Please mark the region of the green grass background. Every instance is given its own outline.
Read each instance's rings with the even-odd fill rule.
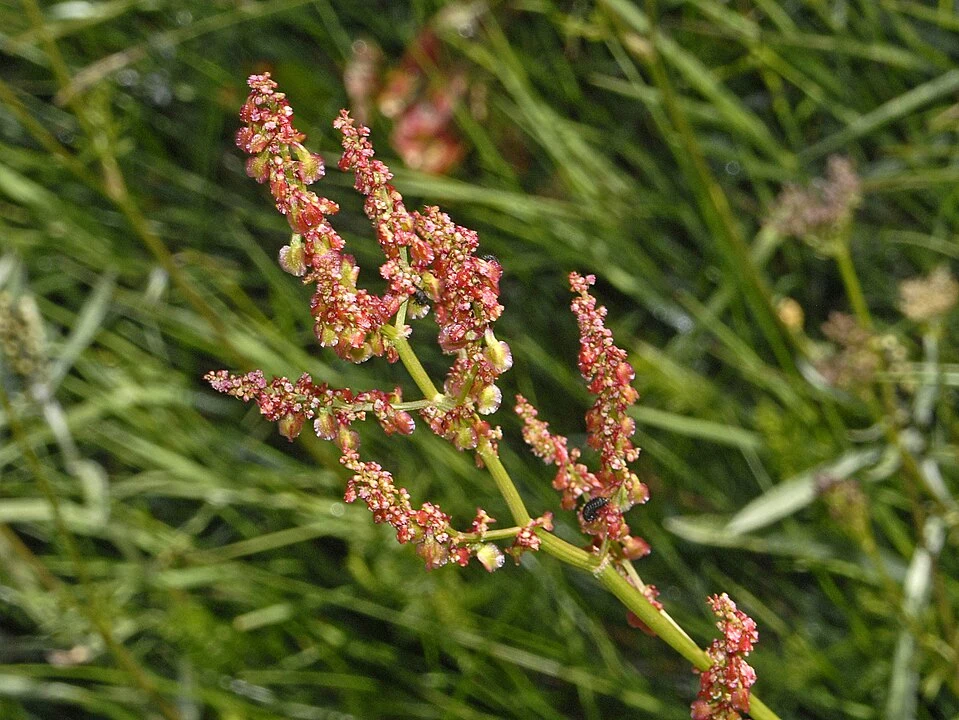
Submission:
[[[290,446],[254,410],[209,391],[200,376],[218,367],[315,378],[357,388],[409,386],[400,369],[376,361],[351,367],[314,345],[308,308],[309,292],[274,264],[289,230],[263,188],[245,176],[233,139],[247,74],[269,68],[289,97],[310,148],[336,160],[332,118],[347,102],[341,76],[355,39],[374,39],[391,64],[449,2],[103,0],[53,3],[0,3],[0,286],[36,299],[48,339],[47,401],[5,372],[0,444],[0,718],[158,718],[157,704],[143,686],[156,686],[182,718],[683,718],[696,692],[697,676],[668,646],[626,626],[624,610],[588,577],[535,554],[490,576],[477,566],[426,573],[415,554],[342,498],[345,477],[332,448],[307,434]],[[524,392],[556,428],[581,442],[588,397],[576,371],[577,340],[565,280],[569,270],[595,273],[612,328],[637,369],[639,469],[653,496],[629,518],[654,549],[639,573],[660,588],[666,607],[702,646],[714,636],[704,596],[725,590],[759,622],[757,692],[784,718],[958,718],[955,518],[937,565],[934,609],[923,605],[909,626],[867,559],[817,501],[760,507],[754,530],[733,535],[724,521],[782,481],[860,449],[850,431],[872,424],[861,405],[805,381],[768,301],[787,294],[800,301],[813,339],[830,310],[849,310],[835,266],[762,225],[782,185],[820,176],[831,152],[850,156],[863,176],[864,200],[853,225],[852,253],[877,323],[918,340],[896,310],[896,282],[959,257],[959,13],[950,2],[775,0],[674,2],[496,0],[474,3],[475,23],[439,30],[448,67],[464,68],[487,92],[488,119],[479,121],[463,106],[455,118],[469,155],[449,176],[430,176],[404,169],[388,144],[390,121],[375,115],[372,139],[410,207],[438,203],[502,261],[505,313],[496,333],[512,345],[516,365],[503,381],[504,397]],[[383,462],[419,500],[435,499],[465,527],[479,503],[505,522],[507,509],[473,461],[425,432],[388,441],[374,426],[364,430],[365,455]],[[881,551],[900,584],[921,537],[897,472],[866,486]],[[507,402],[497,418],[507,432],[503,456],[532,512],[556,509],[559,534],[577,538],[574,514],[560,511],[548,470],[524,450]],[[362,265],[375,267],[376,248],[349,178],[333,169],[316,189],[344,205],[334,221]],[[932,439],[947,486],[956,486],[955,422],[949,414]],[[427,332],[414,343],[436,378],[446,369]],[[129,654],[123,663],[106,645],[98,621]],[[953,406],[952,380],[941,395],[943,408]],[[903,627],[915,646],[900,658]],[[956,361],[946,339],[940,360]]]

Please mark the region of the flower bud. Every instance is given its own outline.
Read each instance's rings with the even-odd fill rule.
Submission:
[[[304,414],[286,414],[278,421],[278,430],[280,434],[291,442],[300,434],[305,418]]]
[[[631,505],[643,504],[647,502],[649,498],[649,492],[648,488],[634,473],[630,473],[628,478],[625,484],[627,488],[627,500]]]
[[[312,203],[304,206],[294,219],[291,213],[291,218],[295,220],[292,224],[293,230],[304,233],[311,232],[321,225],[325,220],[324,214],[320,207]]]
[[[432,536],[427,536],[421,543],[416,546],[416,552],[425,561],[427,571],[441,567],[447,563],[449,556],[449,551],[444,545],[438,542]]]
[[[279,252],[279,264],[284,271],[292,275],[299,277],[304,275],[306,271],[305,254],[305,249],[299,235],[293,235],[291,243],[282,247]]]
[[[487,329],[485,333],[485,339],[487,347],[484,351],[484,356],[498,374],[502,374],[512,367],[513,361],[511,350],[508,344],[497,340],[491,329]]]
[[[620,362],[615,369],[615,374],[617,382],[623,386],[628,385],[632,382],[635,377],[635,371],[631,364],[627,362]]]
[[[414,264],[427,265],[433,262],[435,254],[432,248],[428,243],[415,235],[409,246],[411,259]]]
[[[459,323],[455,323],[442,326],[436,340],[445,353],[451,353],[463,348],[468,344],[469,340],[467,333],[468,328]]]
[[[776,311],[780,320],[787,329],[797,333],[802,331],[804,322],[804,311],[800,304],[794,299],[790,297],[785,297],[780,299],[776,306]]]
[[[634,536],[629,536],[622,542],[623,553],[626,558],[630,560],[636,560],[646,556],[651,552],[650,547],[646,541],[641,538]]]
[[[485,415],[493,413],[499,408],[502,398],[502,393],[496,385],[489,385],[480,392],[476,402],[478,412]]]
[[[391,420],[395,431],[402,435],[411,435],[415,429],[415,422],[413,418],[408,412],[402,411],[397,411]]]
[[[692,703],[691,710],[691,720],[710,720],[714,715],[713,710],[707,702],[703,700],[697,700]]]
[[[272,168],[269,172],[269,176],[271,193],[276,197],[282,197],[287,195],[289,190],[289,185],[286,180],[285,177],[275,172],[274,173]],[[285,209],[281,209],[281,213],[285,215],[289,212]]]
[[[494,543],[484,543],[476,553],[476,557],[486,570],[491,573],[503,566],[505,559],[504,553]]]
[[[459,429],[453,439],[454,446],[460,450],[466,450],[475,448],[478,441],[478,437],[476,431],[471,427],[467,426]]]
[[[352,349],[349,353],[349,360],[356,364],[364,362],[373,356],[373,346],[368,342],[366,342],[361,345]]]
[[[314,431],[319,438],[330,441],[335,438],[338,430],[338,424],[332,412],[325,410],[321,410],[317,414],[314,424]]]
[[[358,433],[350,429],[345,425],[340,425],[335,440],[335,442],[341,451],[345,453],[350,450],[355,451],[359,448],[360,440]]]
[[[748,688],[738,687],[732,691],[730,699],[730,704],[734,709],[744,713],[748,713],[750,706],[750,692]]]
[[[300,162],[298,169],[300,180],[306,184],[310,184],[323,177],[325,173],[325,169],[323,161],[320,155],[311,153],[301,144],[297,143],[295,147],[295,151]]]
[[[314,329],[314,333],[319,343],[323,347],[335,346],[337,344],[339,336],[335,329],[331,326],[318,323]]]
[[[262,184],[267,178],[268,172],[269,156],[267,153],[250,157],[246,162],[246,172],[248,176],[253,178]]]
[[[385,338],[381,332],[374,332],[369,336],[368,341],[371,353],[381,357],[385,349]]]

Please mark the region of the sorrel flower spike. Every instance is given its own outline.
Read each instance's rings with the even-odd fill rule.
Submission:
[[[356,286],[359,269],[351,256],[343,253],[344,241],[328,222],[328,217],[339,211],[336,203],[318,196],[307,187],[325,174],[322,160],[302,146],[305,136],[293,127],[293,112],[284,94],[276,91],[277,84],[266,74],[251,76],[248,82],[251,92],[239,115],[247,125],[237,132],[236,144],[251,156],[247,163],[247,173],[259,182],[268,182],[279,212],[285,215],[294,233],[291,243],[280,250],[280,264],[287,271],[317,285],[311,306],[315,321],[314,331],[321,345],[332,347],[341,358],[357,362],[386,353],[392,362],[398,358],[381,329],[399,309],[401,301],[410,293],[392,286],[382,298]],[[368,157],[365,168],[372,164]]]
[[[494,383],[512,364],[510,349],[492,330],[503,309],[498,297],[502,267],[493,256],[477,257],[477,234],[455,224],[435,207],[408,213],[387,167],[375,158],[367,129],[342,112],[334,125],[343,135],[344,155],[338,167],[353,171],[386,261],[379,268],[388,288],[379,298],[356,286],[359,269],[328,220],[339,209],[307,188],[324,174],[323,161],[303,147],[304,136],[294,128],[292,109],[267,74],[250,76],[251,93],[240,114],[247,126],[237,134],[237,144],[249,154],[248,174],[269,185],[279,211],[286,216],[294,233],[278,258],[284,270],[317,286],[311,302],[317,338],[344,359],[359,363],[375,355],[402,361],[424,397],[406,403],[398,391],[333,389],[305,374],[295,381],[282,377],[268,380],[259,369],[239,376],[220,370],[205,375],[214,389],[251,402],[292,441],[312,419],[314,433],[339,447],[341,464],[352,472],[343,499],[364,501],[376,522],[391,525],[400,543],[412,544],[429,570],[453,562],[464,566],[473,555],[490,573],[504,564],[505,554],[495,542],[513,539],[506,551],[517,560],[526,552],[541,549],[565,562],[590,571],[630,609],[629,622],[659,636],[702,671],[708,699],[701,695],[692,711],[695,720],[751,706],[754,717],[775,720],[775,715],[747,691],[755,677],[742,659],[755,641],[754,625],[721,598],[713,598],[714,607],[723,619],[724,642],[717,641],[707,656],[664,612],[655,587],[644,583],[629,562],[650,552],[646,542],[630,533],[622,513],[647,499],[648,491],[629,467],[640,453],[630,439],[635,429],[627,410],[639,397],[630,385],[635,372],[603,323],[606,312],[588,292],[595,278],[571,273],[572,307],[581,331],[579,367],[596,399],[586,418],[588,445],[599,453],[598,468],[590,471],[564,437],[551,434],[527,400],[517,396],[517,410],[525,422],[524,437],[538,456],[559,468],[553,484],[563,493],[563,506],[570,510],[584,497],[579,517],[584,530],[594,536],[592,556],[553,535],[552,513],[532,518],[496,451],[501,432],[482,418],[500,405],[501,393]],[[478,507],[471,531],[454,531],[449,516],[431,501],[414,507],[410,495],[382,466],[359,456],[360,437],[352,425],[372,413],[387,434],[410,434],[415,430],[411,411],[419,411],[431,429],[463,450],[475,449],[477,463],[487,467],[514,520],[515,527],[489,530],[494,518]],[[412,330],[405,322],[421,318],[434,307],[440,348],[454,358],[442,391],[438,391],[407,340]],[[717,681],[732,689],[727,699]],[[722,696],[725,707],[710,702]]]
[[[432,430],[464,450],[480,447],[494,451],[501,432],[480,417],[497,410],[502,396],[494,381],[513,364],[508,345],[496,338],[491,327],[502,312],[498,284],[503,269],[493,257],[477,257],[477,234],[457,225],[435,207],[408,213],[387,166],[375,158],[367,127],[357,125],[344,109],[333,124],[342,136],[343,155],[338,168],[355,173],[355,187],[365,198],[364,207],[385,257],[379,272],[389,285],[381,297],[356,286],[360,269],[327,219],[338,211],[336,203],[316,195],[307,187],[325,173],[321,158],[304,148],[305,136],[294,127],[292,108],[268,74],[249,77],[251,92],[239,115],[246,125],[237,134],[237,145],[250,155],[246,171],[259,182],[268,183],[277,207],[294,230],[291,242],[280,250],[279,262],[286,271],[316,285],[311,305],[317,339],[347,361],[362,362],[375,355],[395,362],[399,357],[397,346],[412,332],[405,319],[422,317],[429,305],[434,306],[442,351],[456,356],[444,385],[444,394],[405,404],[399,390],[356,393],[316,383],[306,374],[294,382],[280,377],[268,382],[260,370],[238,376],[219,370],[205,376],[215,389],[258,404],[262,415],[278,423],[280,433],[292,441],[310,419],[316,434],[340,447],[343,465],[354,473],[346,491],[346,501],[365,500],[376,521],[393,525],[400,543],[413,542],[430,569],[452,560],[464,565],[474,553],[491,572],[502,564],[502,551],[483,540],[490,517],[480,510],[482,530],[462,534],[449,527],[450,518],[431,502],[414,509],[404,488],[397,488],[387,470],[358,456],[359,436],[350,426],[372,412],[386,433],[411,434],[416,426],[408,410],[417,408]],[[514,555],[539,546],[532,528],[550,526],[546,515],[524,528],[515,528]]]
[[[707,601],[719,621],[715,624],[723,634],[722,639],[714,640],[706,652],[712,662],[711,666],[700,673],[700,688],[697,699],[691,706],[691,720],[740,720],[742,715],[749,712],[751,688],[756,680],[756,672],[743,658],[749,655],[758,639],[756,623],[747,615],[725,594],[708,597]]]
[[[595,277],[570,273],[570,289],[576,296],[570,306],[578,322],[580,334],[579,368],[596,400],[586,415],[587,444],[600,454],[599,468],[594,474],[580,461],[581,452],[578,448],[568,449],[568,438],[550,433],[548,424],[537,418],[537,411],[522,394],[517,396],[516,412],[524,421],[523,437],[537,456],[559,468],[552,485],[562,492],[563,508],[572,509],[581,495],[591,498],[579,516],[583,531],[601,540],[600,549],[626,559],[637,559],[649,553],[649,545],[641,538],[631,535],[622,514],[635,504],[646,503],[649,491],[628,466],[638,458],[639,452],[630,439],[635,431],[635,423],[626,413],[639,397],[630,384],[635,374],[625,351],[614,344],[612,334],[605,326],[606,308],[598,305],[588,289],[595,283]],[[595,502],[602,497],[606,502]]]

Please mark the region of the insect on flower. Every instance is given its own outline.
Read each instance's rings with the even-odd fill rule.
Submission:
[[[431,307],[431,299],[422,289],[416,289],[409,299],[408,307],[409,317],[414,320],[423,318],[427,315]]]
[[[582,510],[582,516],[585,522],[593,522],[598,516],[601,509],[609,503],[609,498],[600,496],[591,499],[584,504]]]

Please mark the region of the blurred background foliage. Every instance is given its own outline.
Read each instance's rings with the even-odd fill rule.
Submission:
[[[959,13],[951,2],[809,0],[561,1],[126,0],[6,1],[0,5],[0,328],[4,345],[0,469],[0,718],[516,718],[687,717],[697,678],[666,645],[626,626],[623,609],[586,577],[538,555],[488,576],[478,565],[426,573],[415,554],[341,498],[345,479],[334,450],[306,434],[290,446],[254,411],[203,386],[202,373],[221,367],[319,379],[358,388],[408,386],[400,370],[376,362],[350,367],[314,345],[308,309],[309,291],[277,268],[274,255],[289,233],[263,188],[247,178],[233,139],[247,74],[269,70],[287,93],[311,147],[336,164],[332,119],[341,106],[363,113],[409,207],[439,203],[505,266],[501,335],[517,360],[502,389],[528,395],[554,427],[581,442],[587,397],[576,371],[577,340],[564,276],[572,269],[595,273],[616,336],[638,369],[640,470],[653,498],[629,518],[654,549],[638,568],[682,625],[704,646],[714,634],[703,596],[725,590],[760,623],[757,692],[784,718],[958,718],[956,533],[955,317],[903,316],[896,284],[959,258]],[[831,153],[852,159],[862,200],[843,234],[875,326],[823,334],[830,312],[854,310],[843,266],[769,222],[781,189],[825,176]],[[505,521],[506,508],[472,460],[424,432],[389,442],[372,426],[363,445],[422,500],[436,500],[465,527],[479,503]],[[333,169],[316,189],[344,205],[336,223],[375,287],[376,248],[349,178]],[[504,457],[533,513],[559,508],[548,471],[524,450],[506,403]],[[416,346],[437,377],[446,368],[424,325]],[[866,378],[833,371],[859,349],[869,366]],[[576,518],[559,510],[557,533],[576,540]],[[816,181],[808,205],[829,194],[829,182]]]

